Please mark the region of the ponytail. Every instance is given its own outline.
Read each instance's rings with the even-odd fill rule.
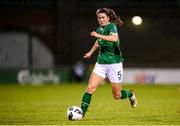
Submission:
[[[114,10],[110,9],[109,8],[109,13],[110,21],[114,22],[114,23],[120,27],[122,26],[123,22],[120,18],[120,17],[115,14]]]
[[[114,10],[107,8],[100,8],[102,9],[98,9],[96,12],[96,16],[98,13],[104,13],[108,16],[110,17],[110,21],[114,22],[114,23],[120,27],[122,26],[123,22],[120,18],[121,17],[117,16],[115,12],[114,11]]]

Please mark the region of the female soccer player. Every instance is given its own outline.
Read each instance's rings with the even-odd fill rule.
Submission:
[[[117,100],[122,99],[129,98],[132,108],[136,107],[137,103],[137,100],[133,91],[126,90],[122,90],[123,67],[122,62],[123,60],[121,52],[119,47],[120,45],[120,41],[118,35],[117,28],[116,24],[120,27],[123,23],[116,15],[114,11],[111,9],[105,8],[101,8],[96,11],[97,18],[100,26],[95,30],[97,31],[93,31],[89,34],[93,37],[96,37],[96,40],[90,51],[85,54],[83,58],[88,59],[89,59],[95,50],[99,48],[99,54],[93,71],[91,74],[88,85],[82,99],[81,107],[83,111],[83,115],[85,116],[85,114],[90,104],[92,94],[94,93],[98,85],[100,85],[103,80],[107,77],[109,80],[111,84],[113,97]]]

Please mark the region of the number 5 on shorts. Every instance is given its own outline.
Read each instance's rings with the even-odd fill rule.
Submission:
[[[118,79],[121,80],[122,75],[120,70],[118,73]]]

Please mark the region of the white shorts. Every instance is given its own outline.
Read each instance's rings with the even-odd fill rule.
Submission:
[[[108,78],[110,82],[115,83],[122,83],[123,75],[123,66],[121,61],[120,63],[110,64],[102,64],[96,63],[94,68],[93,71],[93,72],[102,77],[105,78],[107,77]]]

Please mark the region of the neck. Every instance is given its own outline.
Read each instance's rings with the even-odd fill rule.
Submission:
[[[102,27],[103,28],[107,26],[107,25],[111,23],[109,22],[105,25],[100,27]]]

